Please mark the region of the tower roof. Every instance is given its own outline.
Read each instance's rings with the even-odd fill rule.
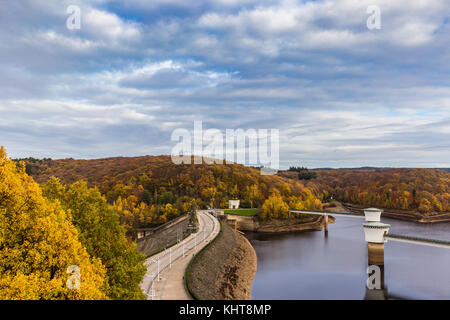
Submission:
[[[383,210],[376,208],[366,208],[368,209],[364,209],[364,211],[373,212],[379,212]]]
[[[374,228],[387,228],[391,227],[391,225],[382,223],[380,222],[368,222],[363,224],[363,227]]]

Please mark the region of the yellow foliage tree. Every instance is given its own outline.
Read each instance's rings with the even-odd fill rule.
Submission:
[[[0,151],[0,299],[105,299],[106,297],[102,290],[104,283],[105,269],[99,259],[90,257],[78,239],[78,231],[72,224],[58,202],[51,203],[42,196],[41,190],[31,177],[26,174],[24,166],[18,166],[12,161],[8,159],[5,150],[1,146]],[[71,289],[68,283],[73,275],[68,273],[68,266],[76,265],[80,271],[80,289]]]
[[[247,196],[250,202],[251,207],[253,208],[254,202],[257,200],[261,197],[258,185],[254,184],[250,186],[247,186]]]
[[[215,197],[216,199],[217,189],[214,187],[210,187],[202,190],[202,195],[204,200],[209,204],[211,208],[214,207]]]
[[[163,215],[165,215],[166,216],[168,220],[170,220],[178,216],[179,214],[178,210],[171,204],[169,203],[162,208]]]
[[[268,219],[284,219],[288,218],[289,207],[285,202],[278,191],[274,191],[268,199],[264,203],[262,207],[261,219],[265,220]]]

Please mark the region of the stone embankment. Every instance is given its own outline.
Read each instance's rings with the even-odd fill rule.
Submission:
[[[222,230],[216,239],[196,256],[186,270],[186,283],[189,291],[194,298],[203,300],[207,299],[214,300],[245,300],[251,298],[251,287],[257,267],[257,260],[255,251],[247,239],[225,223],[222,223]]]
[[[450,222],[450,213],[447,212],[443,213],[420,213],[415,211],[392,209],[383,209],[382,217],[392,218],[395,219],[420,223],[435,223]],[[343,205],[348,211],[362,213],[365,207],[360,205],[357,205],[349,203],[343,203]]]
[[[318,216],[313,216],[301,219],[293,219],[281,220],[275,219],[267,221],[261,221],[256,217],[227,214],[227,219],[236,223],[236,228],[243,231],[247,231],[267,233],[301,232],[304,231],[316,231],[321,230],[324,226],[324,217]],[[334,223],[335,218],[329,215],[329,223]]]

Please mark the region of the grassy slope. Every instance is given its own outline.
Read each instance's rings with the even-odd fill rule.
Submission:
[[[261,210],[259,209],[226,209],[225,211],[224,209],[224,213],[239,215],[246,216],[254,216],[258,214]]]

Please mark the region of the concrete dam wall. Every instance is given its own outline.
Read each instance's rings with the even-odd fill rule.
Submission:
[[[137,249],[148,256],[152,255],[176,243],[178,240],[183,238],[187,233],[188,227],[190,220],[190,215],[183,215],[169,222],[154,229],[150,229],[143,231],[138,231],[138,233],[144,234],[141,238],[137,239]]]

